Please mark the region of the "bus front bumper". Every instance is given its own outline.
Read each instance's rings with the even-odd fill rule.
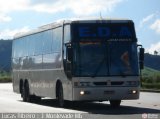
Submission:
[[[91,88],[73,88],[73,100],[76,101],[99,101],[116,100],[126,100],[139,99],[139,95],[140,87],[95,87],[97,88],[93,87],[89,87]]]

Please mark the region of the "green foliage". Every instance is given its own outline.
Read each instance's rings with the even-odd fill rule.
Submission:
[[[152,78],[156,78],[156,76],[160,76],[160,71],[156,70],[146,67],[142,70],[142,74],[143,78],[147,78],[147,77],[151,78],[152,76]]]
[[[142,70],[142,88],[151,89],[160,89],[160,71],[155,70],[147,67],[146,66],[144,70]]]
[[[11,82],[12,81],[11,77],[11,73],[10,72],[0,71],[0,82]]]
[[[142,88],[151,89],[160,89],[160,83],[142,83]]]

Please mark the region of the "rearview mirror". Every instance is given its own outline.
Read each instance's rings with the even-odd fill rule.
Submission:
[[[72,78],[72,48],[69,44],[69,46],[67,46],[67,55],[66,68],[66,73],[68,78]]]
[[[144,53],[145,49],[144,48],[140,48],[139,55],[139,61],[140,69],[144,69]]]
[[[139,60],[142,61],[144,61],[144,50],[145,52],[144,48],[140,48]]]
[[[67,77],[72,78],[72,66],[70,61],[67,61],[66,66],[66,71]]]
[[[72,48],[71,47],[67,47],[67,61],[71,61],[72,59]]]

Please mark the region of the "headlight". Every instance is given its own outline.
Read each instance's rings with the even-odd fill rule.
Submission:
[[[92,92],[89,91],[80,91],[80,95],[88,95]]]
[[[128,94],[137,94],[139,92],[136,90],[130,90],[129,89]]]
[[[80,91],[80,95],[84,95],[86,93],[84,91]]]

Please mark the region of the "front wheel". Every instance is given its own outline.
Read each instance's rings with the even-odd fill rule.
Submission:
[[[110,100],[110,103],[111,107],[119,107],[121,102],[121,100]]]
[[[64,103],[63,90],[62,84],[59,85],[58,96],[58,104],[60,107],[64,107]]]

